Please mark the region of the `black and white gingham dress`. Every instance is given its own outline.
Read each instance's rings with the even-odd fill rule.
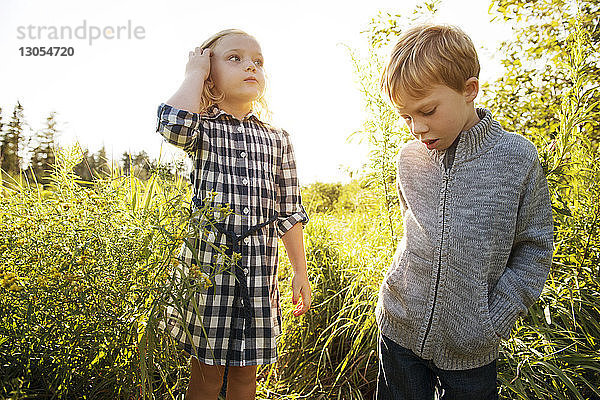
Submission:
[[[240,235],[259,224],[266,222],[278,212],[275,221],[240,241],[238,250],[242,256],[238,264],[246,281],[252,314],[251,324],[241,316],[242,300],[234,295],[236,284],[236,275],[226,270],[213,276],[213,286],[197,292],[194,298],[200,315],[195,312],[191,302],[182,309],[166,308],[167,324],[161,323],[160,327],[167,330],[187,353],[197,356],[200,361],[210,365],[223,365],[242,366],[272,363],[276,361],[276,341],[281,332],[281,312],[277,276],[278,254],[278,238],[299,222],[306,224],[309,218],[302,205],[297,178],[294,154],[287,132],[263,123],[252,112],[241,121],[215,107],[204,114],[192,113],[162,103],[158,108],[157,131],[170,143],[186,151],[193,161],[192,179],[194,196],[199,199],[205,199],[213,192],[215,205],[228,203],[233,212],[221,225],[230,233]],[[184,243],[179,257],[184,268],[194,262],[204,270],[209,266],[218,270],[220,257],[210,244],[233,246],[222,232],[213,229],[205,240],[192,239],[198,251],[198,261]]]

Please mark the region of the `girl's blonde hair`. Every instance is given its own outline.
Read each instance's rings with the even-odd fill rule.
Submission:
[[[381,82],[381,88],[394,104],[398,106],[403,106],[402,92],[417,99],[425,97],[431,88],[437,84],[445,85],[458,92],[462,92],[465,87],[465,82],[472,77],[478,78],[480,70],[478,58],[475,48],[469,36],[456,26],[447,25],[423,24],[413,27],[402,33],[392,52],[391,58],[382,75]]]
[[[213,84],[211,76],[209,75],[203,88],[200,105],[200,113],[205,112],[212,106],[223,100],[224,96]],[[256,40],[253,36],[239,29],[227,29],[216,33],[203,42],[200,46],[201,50],[207,48],[214,50],[219,40],[228,35],[242,35],[250,37]],[[266,87],[266,78],[265,81],[265,88],[261,96],[252,103],[253,112],[261,119],[268,119],[270,116],[270,112],[267,105],[265,97]]]

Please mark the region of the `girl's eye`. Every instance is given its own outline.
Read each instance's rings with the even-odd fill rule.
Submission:
[[[262,67],[263,65],[263,61],[261,60],[255,60],[255,64],[258,66]]]
[[[232,55],[228,57],[228,60],[233,61],[240,61],[240,58],[236,55]]]
[[[411,119],[411,117],[407,115],[402,116],[402,118],[407,122],[409,122]]]
[[[429,116],[434,114],[436,110],[436,108],[434,108],[430,111],[424,112],[421,113],[425,116]]]

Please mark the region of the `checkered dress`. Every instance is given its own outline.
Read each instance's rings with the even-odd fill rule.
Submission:
[[[268,221],[277,213],[276,220],[235,244],[223,232],[213,228],[206,238],[187,237],[197,251],[197,259],[187,245],[183,245],[179,255],[182,267],[187,271],[190,265],[196,264],[210,276],[213,285],[206,290],[199,290],[188,301],[166,308],[166,323],[161,323],[160,328],[169,332],[184,350],[206,364],[241,366],[273,363],[276,359],[276,341],[281,332],[281,312],[277,276],[278,254],[278,238],[299,222],[306,224],[309,219],[301,203],[293,149],[287,132],[263,123],[251,112],[241,121],[215,107],[204,114],[191,113],[162,103],[158,108],[157,131],[170,143],[184,150],[191,157],[194,167],[190,177],[193,185],[194,196],[198,199],[214,197],[214,205],[228,204],[233,213],[226,218],[221,225],[230,235],[241,236],[250,229]],[[250,320],[243,318],[243,307],[235,272],[223,269],[222,258],[213,246],[224,245],[241,253],[238,275],[245,278],[252,316]]]

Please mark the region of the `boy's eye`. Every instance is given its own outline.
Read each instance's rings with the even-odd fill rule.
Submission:
[[[263,65],[263,61],[259,59],[257,59],[256,61],[255,59],[255,64],[258,66],[262,67]]]
[[[240,61],[240,58],[236,55],[230,55],[228,58],[228,60],[233,61]]]
[[[433,110],[428,111],[424,111],[421,113],[425,116],[429,116],[434,114],[436,110],[436,108],[431,109]]]
[[[401,116],[405,121],[409,122],[411,119],[411,117],[407,115],[403,115]]]

